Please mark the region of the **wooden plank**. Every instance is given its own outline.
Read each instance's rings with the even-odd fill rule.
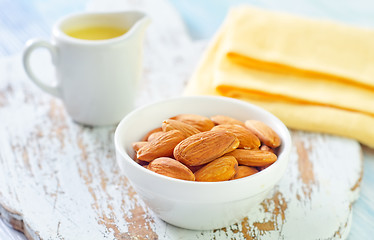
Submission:
[[[138,196],[125,177],[121,175],[116,164],[113,142],[114,127],[90,128],[75,124],[67,115],[60,101],[42,93],[26,79],[18,56],[0,62],[0,124],[0,215],[14,227],[24,232],[29,239],[282,239],[341,239],[346,237],[350,228],[353,202],[358,196],[362,174],[361,150],[359,144],[352,140],[326,135],[292,131],[294,146],[286,175],[262,203],[254,208],[243,221],[223,229],[208,231],[192,231],[174,227],[157,218]],[[144,77],[138,99],[138,105],[172,96],[180,95],[204,45],[192,43],[185,32],[179,17],[166,1],[157,0],[139,1],[116,1],[93,3],[91,9],[121,9],[134,7],[150,13],[153,23],[148,32],[146,43]],[[41,59],[38,64],[45,66]]]

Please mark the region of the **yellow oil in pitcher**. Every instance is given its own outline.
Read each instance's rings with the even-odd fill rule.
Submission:
[[[73,28],[65,30],[64,32],[71,37],[79,39],[88,40],[104,40],[118,37],[126,33],[128,29],[116,28],[118,27],[100,26],[91,26],[89,27],[77,28]]]

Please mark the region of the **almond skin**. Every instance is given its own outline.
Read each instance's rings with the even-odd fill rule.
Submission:
[[[274,153],[274,150],[266,145],[262,145],[259,149],[265,151],[269,151]]]
[[[218,125],[214,127],[213,127],[211,131],[224,131],[233,133],[239,140],[240,142],[238,148],[253,149],[257,149],[260,147],[261,143],[257,136],[255,135],[245,127],[238,125],[226,124],[222,124],[224,125]]]
[[[200,132],[200,131],[191,125],[188,124],[181,121],[170,119],[163,121],[162,125],[162,129],[164,132],[172,130],[178,130],[181,132],[187,137],[191,136]]]
[[[204,131],[208,131],[214,127],[214,125],[213,121],[208,118],[204,116],[192,114],[180,114],[169,119],[181,121],[194,127],[198,130],[202,132]]]
[[[135,156],[133,158],[135,162],[143,166],[148,164],[148,162],[137,159],[137,155],[136,152],[142,147],[148,144],[148,142],[134,142],[132,145],[133,149],[135,152]]]
[[[211,119],[216,125],[230,124],[233,125],[239,125],[244,127],[245,126],[244,122],[241,121],[224,115],[214,115],[216,116],[212,116]]]
[[[209,163],[205,166],[195,172],[195,177],[196,181],[211,182],[224,181],[232,179],[235,175],[237,170],[238,164],[238,163],[234,157],[230,156],[225,156],[217,159]]]
[[[180,131],[176,130],[170,130],[172,131],[165,132],[161,135],[144,146],[140,148],[137,152],[137,158],[140,160],[146,161],[148,162],[160,157],[169,157],[173,155],[173,151],[176,145],[177,146],[183,139],[184,141],[185,137]]]
[[[236,173],[233,179],[237,179],[246,177],[254,174],[258,172],[258,170],[257,169],[253,167],[243,166],[238,166],[237,172]]]
[[[277,156],[273,153],[269,151],[257,150],[239,149],[237,149],[225,155],[227,156],[231,156],[235,157],[239,164],[254,167],[259,167],[268,165],[273,163],[277,160]]]
[[[206,165],[193,166],[189,166],[185,165],[194,173],[200,169]]]
[[[191,170],[187,167],[181,163],[174,159],[166,157],[160,157],[150,162],[147,168],[148,169],[159,174],[178,179],[190,181],[195,181],[195,177]]]
[[[142,141],[148,141],[149,136],[153,133],[156,132],[162,132],[162,128],[160,127],[153,129],[146,134],[141,140]]]
[[[231,152],[239,146],[239,140],[234,134],[222,131],[208,131],[206,132],[202,132],[191,136],[182,141],[175,147],[174,151],[174,155],[175,159],[179,161],[188,166],[198,166],[212,161],[220,157],[226,153]]]
[[[133,150],[136,152],[142,147],[146,145],[147,143],[148,145],[148,142],[142,141],[140,142],[134,142],[132,145]]]
[[[150,163],[148,162],[137,159],[133,160],[140,165],[142,166],[146,166]]]
[[[261,142],[270,147],[273,148],[280,146],[281,142],[281,140],[277,133],[274,130],[264,123],[260,121],[254,120],[248,120],[245,122],[245,126],[260,139]]]
[[[164,134],[164,132],[162,131],[158,132],[155,132],[149,135],[148,140],[147,138],[148,142],[152,142],[153,140],[158,138],[160,136]]]

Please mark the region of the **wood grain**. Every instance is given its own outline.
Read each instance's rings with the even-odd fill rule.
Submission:
[[[0,149],[0,216],[17,229],[24,232],[28,239],[299,239],[344,239],[349,231],[352,213],[352,205],[358,196],[362,174],[361,148],[358,143],[352,140],[326,135],[296,131],[292,132],[294,147],[291,154],[289,168],[281,181],[261,204],[255,207],[242,222],[220,229],[209,231],[192,231],[178,228],[168,224],[157,218],[138,196],[125,177],[121,175],[115,160],[113,137],[115,126],[96,128],[87,127],[76,124],[68,117],[61,101],[42,93],[25,76],[18,56],[1,61],[0,67]],[[149,30],[146,42],[144,76],[138,97],[138,105],[181,94],[184,86],[200,55],[203,44],[190,42],[178,16],[165,0],[132,1],[128,0],[92,3],[91,9],[107,10],[134,7],[148,12],[153,19],[153,24]],[[41,59],[38,64],[44,65]]]

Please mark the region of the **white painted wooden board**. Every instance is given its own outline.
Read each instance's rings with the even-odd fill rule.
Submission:
[[[208,231],[192,231],[174,227],[157,218],[139,198],[125,177],[121,175],[115,161],[113,141],[114,127],[90,128],[75,124],[67,115],[60,101],[41,92],[24,76],[19,56],[3,60],[0,65],[0,215],[14,227],[24,232],[29,239],[215,239],[345,239],[350,228],[353,202],[357,199],[362,175],[361,146],[355,141],[328,135],[292,131],[294,144],[288,169],[281,181],[262,203],[254,208],[243,221],[223,229]],[[119,1],[93,2],[90,9],[119,10],[130,6],[147,11],[154,20],[146,39],[144,78],[138,98],[139,105],[155,100],[180,95],[204,45],[192,43],[187,36],[177,15],[167,2],[159,0],[137,1]],[[44,63],[40,60],[39,64],[47,71]]]

